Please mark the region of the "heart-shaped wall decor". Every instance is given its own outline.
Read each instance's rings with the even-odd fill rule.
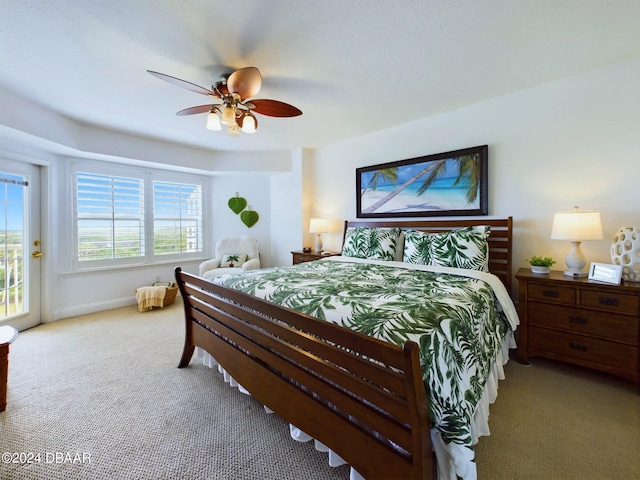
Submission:
[[[242,222],[249,228],[250,228],[259,220],[259,216],[258,213],[249,209],[242,212],[240,216]]]
[[[245,198],[241,197],[240,198],[236,192],[236,197],[231,197],[233,198],[229,199],[228,204],[229,208],[236,214],[238,214],[247,206],[247,202]]]

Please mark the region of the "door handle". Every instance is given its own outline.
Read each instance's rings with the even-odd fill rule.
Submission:
[[[35,251],[31,254],[33,258],[40,258],[42,255],[43,254],[39,251]]]

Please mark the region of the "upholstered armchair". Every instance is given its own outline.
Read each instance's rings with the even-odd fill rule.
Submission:
[[[259,269],[261,266],[260,261],[258,244],[255,238],[246,235],[223,237],[218,240],[215,249],[215,258],[206,261],[200,264],[199,269],[199,275],[204,278],[210,279],[216,276],[228,273],[238,273],[249,270]]]

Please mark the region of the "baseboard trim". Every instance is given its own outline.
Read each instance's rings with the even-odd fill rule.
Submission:
[[[117,299],[113,299],[94,303],[74,306],[54,311],[54,321],[60,320],[66,318],[93,313],[106,310],[124,307],[132,305],[136,305],[136,300],[135,295]]]

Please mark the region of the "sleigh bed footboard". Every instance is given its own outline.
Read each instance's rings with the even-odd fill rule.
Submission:
[[[217,284],[184,272],[178,267],[174,273],[184,301],[186,329],[185,344],[179,367],[187,367],[196,346],[205,350],[241,385],[254,397],[285,420],[324,444],[340,456],[365,478],[432,478],[432,455],[426,394],[420,368],[417,343],[407,341],[403,346],[393,345]]]

